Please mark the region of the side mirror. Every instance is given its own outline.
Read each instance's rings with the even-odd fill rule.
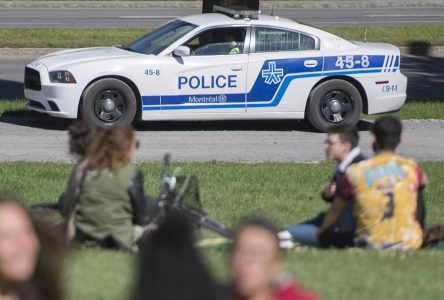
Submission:
[[[173,56],[179,57],[190,56],[191,51],[189,47],[185,46],[178,46],[173,52]]]

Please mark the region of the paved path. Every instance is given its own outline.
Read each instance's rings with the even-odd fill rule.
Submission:
[[[127,0],[119,1],[97,0],[4,0],[0,0],[0,8],[156,8],[161,7],[182,8],[186,7],[191,8],[202,8],[202,0],[151,0],[137,1]],[[312,8],[310,9],[321,8],[327,9],[334,8],[390,8],[413,7],[444,7],[443,0],[373,0],[371,1],[365,0],[301,0],[297,1],[289,0],[260,0],[260,9],[275,7],[276,8]]]
[[[255,162],[264,161],[287,162],[291,161],[304,162],[320,161],[324,159],[323,146],[324,134],[309,131],[303,123],[284,121],[248,122],[165,122],[144,123],[137,126],[137,137],[142,142],[136,158],[137,161],[160,161],[164,152],[171,152],[174,160],[185,161],[238,161]],[[66,120],[47,118],[22,118],[2,117],[0,121],[0,161],[7,161],[23,160],[28,161],[70,161],[71,157],[67,153],[67,134],[66,129],[70,122]],[[444,161],[444,120],[435,121],[404,121],[405,131],[399,153],[422,160]],[[371,154],[371,136],[368,130],[369,122],[361,122],[361,146],[366,154]]]
[[[13,28],[17,27],[32,28],[42,27],[63,28],[126,28],[130,27],[143,28],[156,27],[175,17],[201,13],[201,8],[194,7],[120,8],[102,8],[0,8],[0,28]],[[291,7],[274,9],[274,15],[284,17],[317,26],[358,26],[407,25],[444,24],[444,5],[440,7],[427,7],[345,8],[314,9],[304,8],[305,9]],[[271,14],[271,8],[265,8],[261,10],[265,14]]]

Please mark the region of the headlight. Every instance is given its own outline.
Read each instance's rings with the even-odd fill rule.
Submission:
[[[73,75],[68,71],[63,70],[61,71],[53,71],[49,73],[49,77],[51,82],[56,83],[76,83],[76,81]]]

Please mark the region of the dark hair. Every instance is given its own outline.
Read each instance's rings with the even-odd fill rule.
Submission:
[[[37,216],[32,216],[32,221],[38,238],[40,242],[40,253],[34,275],[31,281],[31,285],[34,286],[41,296],[40,300],[60,300],[65,298],[64,293],[61,274],[62,276],[63,259],[67,251],[67,248],[62,237],[61,233],[55,230],[54,224],[48,222],[43,220]]]
[[[376,119],[376,120],[371,128],[371,132],[375,137],[378,150],[395,150],[398,145],[399,145],[401,137],[402,129],[402,125],[400,121],[395,117],[391,115],[387,115]]]
[[[68,128],[69,138],[69,150],[71,154],[76,154],[82,157],[86,154],[86,151],[88,146],[92,140],[96,129],[93,128],[85,122],[81,120],[77,120]]]
[[[198,300],[221,299],[221,287],[216,283],[204,264],[202,258],[194,245],[194,241],[193,229],[190,223],[183,217],[177,214],[169,213],[160,224],[157,230],[143,242],[140,254],[139,271],[139,276],[132,299],[135,300],[150,299],[157,300]]]
[[[88,148],[86,156],[89,164],[88,167],[95,170],[101,171],[108,168],[114,171],[130,162],[127,153],[130,148],[135,136],[133,128],[128,125],[116,125],[109,128],[103,129],[97,132],[94,139]]]
[[[357,128],[356,127],[348,128],[336,127],[334,127],[328,130],[328,134],[338,134],[339,138],[342,142],[347,142],[351,144],[352,149],[358,146],[359,140],[359,132]]]
[[[268,219],[264,217],[248,217],[240,222],[236,228],[233,235],[233,244],[234,246],[238,237],[238,236],[242,230],[246,228],[253,227],[261,229],[270,233],[274,238],[276,243],[276,247],[280,250],[278,233],[279,231],[276,225]]]
[[[61,273],[62,273],[63,259],[64,255],[67,250],[60,231],[56,231],[55,225],[43,220],[36,215],[32,215],[18,202],[14,196],[8,193],[3,193],[0,197],[0,206],[4,204],[11,204],[15,205],[21,209],[31,222],[40,245],[40,249],[36,267],[33,275],[29,282],[18,285],[18,293],[21,299],[26,300],[30,299],[35,300],[60,300],[65,298],[63,289]]]

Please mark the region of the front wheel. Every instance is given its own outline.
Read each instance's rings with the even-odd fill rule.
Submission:
[[[133,120],[136,114],[137,108],[136,98],[132,89],[125,83],[119,79],[111,78],[104,78],[93,83],[86,88],[82,95],[83,100],[81,104],[80,111],[81,117],[89,124],[100,127],[106,127],[118,124],[130,124]]]
[[[322,83],[313,89],[310,94],[306,112],[308,120],[313,127],[322,132],[325,132],[334,127],[354,127],[359,121],[362,109],[362,98],[359,92],[354,85],[344,80],[338,79],[333,79]]]

